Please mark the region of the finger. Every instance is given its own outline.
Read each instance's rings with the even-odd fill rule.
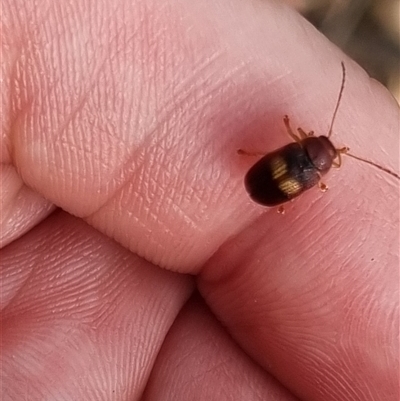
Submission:
[[[246,229],[219,248],[202,272],[199,280],[201,292],[212,309],[234,337],[250,354],[302,399],[319,400],[357,399],[376,400],[398,399],[398,363],[399,287],[398,272],[399,246],[398,181],[392,176],[349,158],[340,172],[330,175],[332,189],[325,195],[310,191],[288,205],[284,217],[269,209]],[[399,107],[387,96],[383,120],[371,109],[374,100],[383,96],[382,89],[373,82],[369,85],[370,97],[359,99],[357,107],[364,107],[356,133],[353,127],[355,117],[345,103],[342,108],[350,133],[354,133],[353,141],[359,138],[367,139],[360,148],[377,159],[395,166],[392,149],[397,149],[394,133],[398,124]],[[349,92],[363,93],[363,88],[356,89],[351,82]],[[352,75],[357,85],[363,81],[363,77]],[[383,133],[378,137],[374,137],[378,131]],[[372,121],[370,112],[377,119]]]
[[[13,166],[7,164],[1,166],[0,175],[0,185],[1,189],[0,194],[1,211],[0,216],[0,248],[2,248],[28,231],[38,223],[48,216],[54,209],[54,205],[39,194],[26,186],[18,175]]]
[[[184,307],[167,336],[157,359],[144,394],[143,401],[148,400],[178,401],[180,400],[197,399],[225,401],[236,399],[250,401],[254,400],[279,401],[293,401],[298,400],[255,363],[237,346],[204,305],[200,299],[194,298]]]
[[[358,399],[376,401],[393,399],[398,390],[398,331],[399,301],[398,260],[395,235],[382,229],[379,222],[374,223],[373,214],[358,223],[344,219],[330,224],[328,229],[321,225],[309,227],[315,217],[310,209],[303,215],[292,216],[282,221],[282,216],[266,214],[245,231],[224,245],[211,260],[200,277],[200,290],[217,317],[242,347],[264,367],[302,399],[321,400]]]
[[[244,172],[252,162],[236,154],[238,148],[267,152],[287,142],[282,123],[283,114],[289,114],[295,124],[323,133],[327,130],[340,83],[340,61],[346,59],[348,78],[340,116],[337,120],[335,139],[353,148],[363,149],[362,155],[387,163],[391,167],[395,165],[394,137],[386,136],[394,126],[394,104],[382,89],[375,87],[363,73],[294,12],[278,3],[220,2],[211,1],[197,2],[172,1],[160,8],[158,3],[122,2],[115,10],[111,2],[98,7],[98,2],[64,4],[44,10],[45,3],[29,7],[14,1],[6,3],[4,20],[16,29],[8,31],[8,40],[26,43],[22,53],[7,61],[10,83],[8,99],[15,99],[5,108],[12,116],[5,130],[9,140],[4,159],[14,164],[26,183],[57,205],[86,220],[133,251],[162,266],[184,272],[196,272],[227,238],[241,231],[261,210],[250,204],[242,183]],[[368,198],[365,192],[373,188],[356,185],[350,178],[345,185],[363,192],[357,199]],[[371,171],[350,162],[354,181],[360,178],[358,172]],[[376,139],[374,126],[379,122],[380,145],[370,152]],[[321,196],[314,192],[305,199],[307,204]]]
[[[192,284],[189,278],[159,269],[140,259],[84,223],[63,213],[56,213],[29,233],[2,250],[1,257],[2,306],[1,323],[2,336],[1,355],[3,394],[6,399],[15,400],[24,398],[29,388],[29,399],[86,399],[129,400],[140,396],[165,336],[179,311],[191,292]]]

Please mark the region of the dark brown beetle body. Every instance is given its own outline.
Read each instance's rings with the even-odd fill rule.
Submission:
[[[308,189],[320,183],[321,177],[327,173],[331,167],[338,153],[328,138],[324,136],[316,137],[310,136],[295,142],[287,145],[262,157],[248,172],[245,178],[245,186],[251,198],[256,202],[266,206],[275,206],[288,201],[298,196]]]

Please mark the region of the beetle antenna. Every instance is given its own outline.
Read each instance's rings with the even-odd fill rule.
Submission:
[[[339,106],[342,96],[344,88],[346,76],[346,71],[345,66],[343,62],[341,62],[342,70],[342,81],[339,93],[338,98],[335,109],[333,115],[330,127],[328,133],[327,137],[329,138],[331,136],[332,132],[333,125],[335,120],[336,116]]]
[[[355,159],[370,165],[380,170],[389,174],[399,180],[400,180],[400,175],[393,171],[378,164],[373,162],[354,155],[350,153],[348,153],[348,148],[344,148],[339,151],[347,156],[348,156]]]

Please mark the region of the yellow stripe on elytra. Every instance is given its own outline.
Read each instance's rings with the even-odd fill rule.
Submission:
[[[300,182],[293,178],[287,176],[288,170],[286,161],[280,157],[274,157],[271,162],[271,171],[273,180],[276,182],[280,190],[286,195],[290,197],[295,195],[302,190],[302,186]]]
[[[295,179],[291,178],[288,178],[281,180],[278,182],[278,186],[280,190],[288,196],[292,196],[296,194],[302,190],[302,185]]]
[[[272,159],[271,164],[271,168],[272,176],[273,180],[278,180],[287,173],[287,165],[284,159],[280,157],[276,157]]]

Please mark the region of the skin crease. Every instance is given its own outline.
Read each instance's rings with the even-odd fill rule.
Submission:
[[[212,399],[281,400],[399,400],[398,372],[399,245],[398,180],[365,164],[344,157],[342,169],[330,172],[324,181],[330,189],[324,195],[314,188],[286,206],[284,215],[252,203],[244,190],[243,177],[256,158],[236,155],[239,148],[255,152],[269,152],[289,142],[283,126],[283,115],[288,114],[294,127],[326,135],[340,86],[342,60],[347,68],[347,82],[331,140],[339,147],[348,145],[352,152],[398,172],[399,107],[387,91],[293,11],[277,2],[207,1],[34,2],[5,0],[2,15],[2,245],[1,263],[2,339],[1,365],[3,400],[35,399],[165,400]],[[47,216],[57,206],[65,210]],[[191,297],[196,285],[200,294]]]

